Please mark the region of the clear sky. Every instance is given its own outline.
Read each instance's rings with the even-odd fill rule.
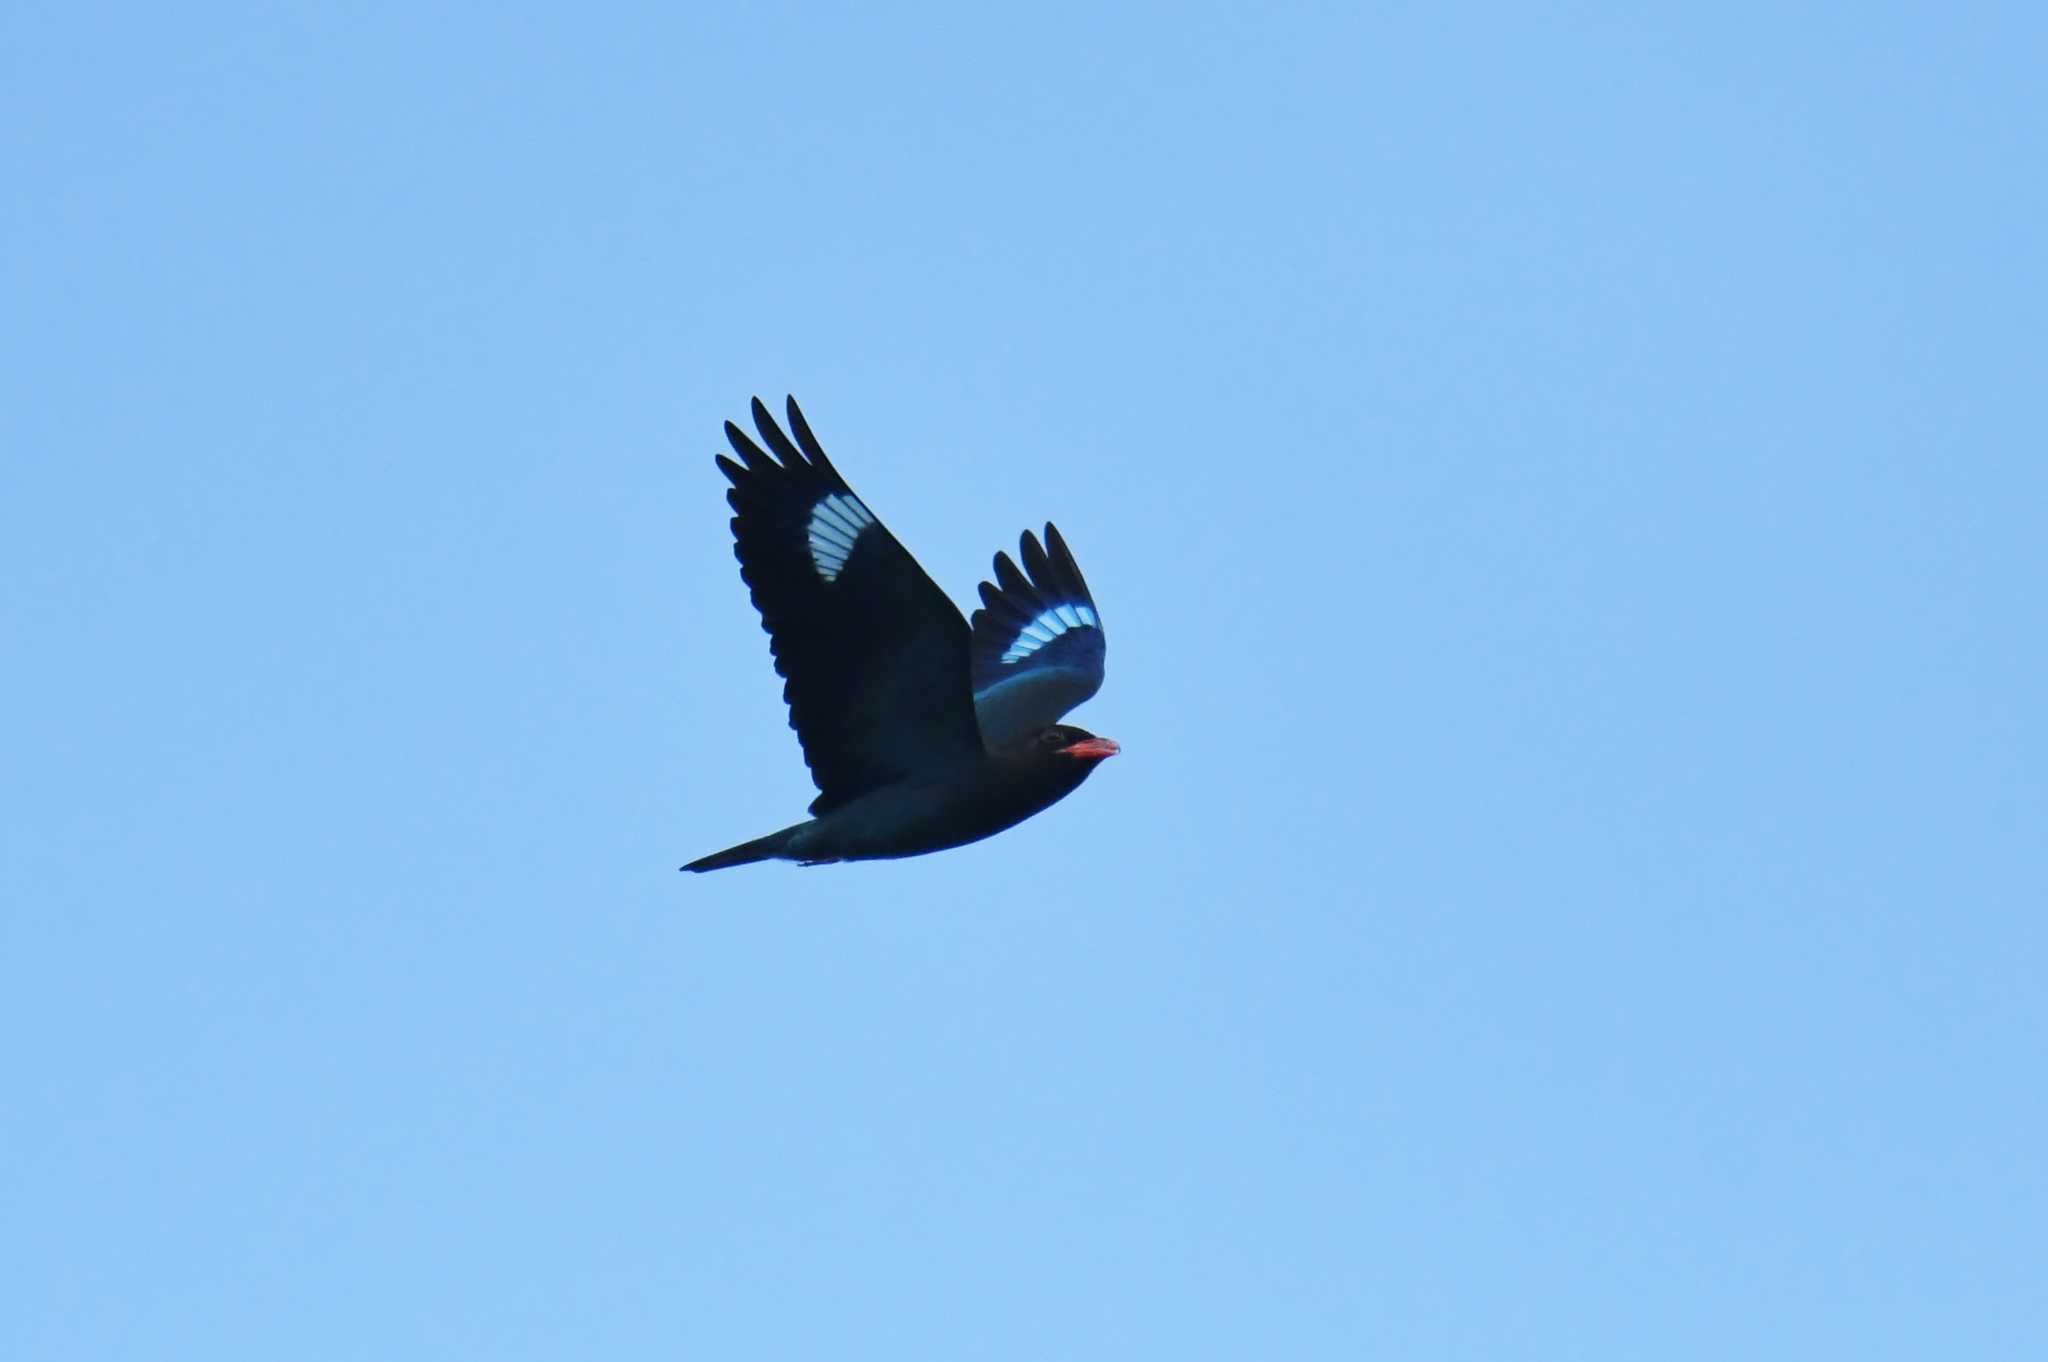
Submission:
[[[2043,734],[2048,29],[2035,6],[78,6],[14,3],[0,20],[0,614],[7,732],[0,798],[0,1355],[10,1359],[771,1358],[2037,1358],[2048,1355],[2048,747]],[[1023,527],[1058,521],[1108,624],[1109,682],[1074,720],[1125,745],[1077,795],[997,840],[913,862],[678,875],[680,862],[794,821],[813,794],[729,546],[719,423],[793,391],[849,481],[959,603]]]

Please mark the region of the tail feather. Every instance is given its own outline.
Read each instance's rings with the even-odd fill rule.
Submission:
[[[682,871],[702,872],[757,862],[774,858],[782,854],[790,835],[794,830],[793,826],[700,858],[681,867]]]

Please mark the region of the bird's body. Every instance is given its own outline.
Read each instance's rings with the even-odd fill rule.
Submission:
[[[732,484],[734,549],[770,639],[792,718],[819,792],[811,819],[689,863],[684,870],[702,871],[775,858],[815,863],[913,856],[974,842],[1026,819],[1072,792],[1117,745],[1056,721],[1100,686],[1104,653],[1100,617],[1065,543],[1048,523],[1044,545],[1027,532],[1020,541],[1024,572],[1000,553],[971,626],[831,466],[792,398],[787,406],[793,442],[756,398],[753,419],[772,456],[730,422],[725,431],[739,460],[717,460]]]
[[[990,754],[987,761],[971,761],[943,771],[899,781],[870,792],[826,814],[684,866],[691,870],[706,870],[771,858],[793,859],[809,865],[845,860],[902,858],[963,845],[1009,828],[1052,804],[1080,785],[1097,761],[1114,753],[1114,745],[1067,728],[1074,742],[1098,744],[1084,753],[1058,756],[1057,763],[1032,761],[1031,754],[1014,749],[1043,739],[1028,736],[1008,750]]]

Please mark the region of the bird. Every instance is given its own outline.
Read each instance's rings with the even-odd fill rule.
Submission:
[[[769,641],[790,718],[817,790],[809,819],[692,861],[680,869],[699,873],[777,858],[807,865],[916,856],[979,841],[1031,817],[1076,790],[1120,745],[1059,720],[1100,688],[1106,655],[1101,614],[1066,542],[1049,521],[1042,541],[1027,529],[1019,538],[1019,563],[998,551],[970,623],[833,467],[793,397],[787,398],[787,433],[757,396],[750,408],[759,442],[729,420],[723,429],[735,457],[715,456],[727,481],[735,555]]]

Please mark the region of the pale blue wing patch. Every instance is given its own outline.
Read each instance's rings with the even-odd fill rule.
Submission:
[[[849,493],[835,492],[822,498],[813,506],[807,528],[808,548],[819,577],[828,582],[835,581],[843,570],[861,534],[875,523],[873,515],[858,498]]]
[[[1070,630],[1082,628],[1099,628],[1099,621],[1092,607],[1086,604],[1063,603],[1045,610],[1021,628],[1016,638],[1001,655],[999,661],[1004,664],[1014,664],[1028,657]]]

